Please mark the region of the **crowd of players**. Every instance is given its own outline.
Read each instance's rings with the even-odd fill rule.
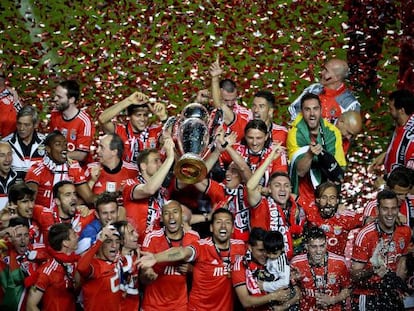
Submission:
[[[355,211],[342,204],[340,196],[348,152],[355,138],[362,130],[361,105],[344,83],[348,73],[347,62],[331,58],[322,68],[320,82],[310,85],[289,107],[290,118],[289,129],[272,121],[278,107],[274,95],[268,90],[258,91],[248,106],[239,98],[235,81],[221,78],[223,72],[218,59],[210,65],[211,89],[199,91],[189,111],[196,117],[207,111],[210,136],[208,149],[202,156],[208,175],[190,183],[176,176],[174,166],[181,155],[179,146],[187,137],[179,137],[180,126],[189,115],[169,116],[165,105],[137,92],[110,106],[98,116],[99,128],[87,113],[77,105],[80,94],[79,84],[72,80],[62,81],[55,89],[48,133],[38,133],[39,116],[35,106],[21,104],[17,92],[7,86],[5,74],[0,75],[0,245],[2,251],[0,265],[0,310],[321,310],[401,310],[413,308],[414,253],[411,242],[414,213],[414,95],[408,90],[398,90],[389,95],[389,109],[396,126],[388,147],[370,166],[370,171],[385,172],[386,181],[362,210]],[[103,132],[98,141],[96,155],[91,152],[96,132]]]

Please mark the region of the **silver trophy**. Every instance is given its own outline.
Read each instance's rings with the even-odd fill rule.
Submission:
[[[180,158],[174,167],[174,173],[179,180],[187,184],[193,184],[198,182],[205,178],[207,174],[207,169],[203,159],[209,143],[209,131],[208,126],[209,114],[207,110],[203,105],[197,103],[193,103],[186,106],[183,110],[179,119],[177,120],[174,132]]]

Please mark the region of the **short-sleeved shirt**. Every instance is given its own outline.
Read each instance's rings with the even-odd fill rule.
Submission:
[[[171,310],[172,303],[175,311],[186,311],[188,302],[187,281],[187,275],[179,272],[178,267],[182,262],[176,263],[162,263],[156,264],[153,268],[154,272],[158,274],[157,279],[146,286],[142,304],[142,310],[164,310],[166,311]],[[152,253],[158,253],[173,247],[185,247],[198,240],[199,236],[197,232],[193,231],[184,232],[182,239],[178,241],[167,239],[164,229],[160,229],[148,233],[144,240],[142,247],[142,251],[148,251]]]
[[[58,182],[64,180],[70,180],[77,186],[87,182],[86,177],[83,170],[77,161],[72,161],[71,166],[66,163],[62,164],[56,164],[47,156],[45,156],[42,161],[36,162],[29,170],[26,176],[25,183],[32,182],[38,185],[38,190],[35,202],[37,204],[49,207],[53,206],[53,186]]]
[[[57,206],[51,207],[46,207],[39,205],[35,205],[33,211],[33,220],[35,220],[40,230],[42,237],[42,241],[47,244],[48,238],[48,233],[50,228],[53,224],[58,223],[66,222],[71,223],[73,229],[77,234],[79,236],[82,230],[91,222],[95,219],[94,213],[90,213],[88,216],[84,217],[80,216],[80,212],[76,211],[74,216],[64,221],[59,217],[58,209]]]
[[[60,112],[56,110],[52,110],[51,116],[50,129],[53,130],[59,130],[65,137],[68,143],[68,152],[77,151],[81,151],[89,153],[92,142],[95,132],[95,128],[93,125],[92,119],[88,113],[83,110],[79,110],[76,116],[69,120],[65,120]]]
[[[327,253],[327,264],[323,266],[310,266],[307,254],[302,254],[294,257],[290,264],[291,270],[298,270],[300,277],[299,284],[298,284],[302,292],[302,297],[300,301],[300,310],[317,310],[315,294],[318,293],[326,294],[330,296],[335,296],[339,294],[342,289],[349,288],[351,284],[349,272],[345,263],[344,257],[328,252]],[[323,310],[336,311],[342,311],[342,303],[338,303]]]
[[[84,298],[84,305],[85,311],[103,310],[112,311],[119,311],[122,297],[122,291],[120,290],[121,274],[121,267],[118,262],[111,262],[102,260],[97,258],[93,258],[91,264],[93,273],[83,285],[82,287]]]
[[[126,124],[122,124],[118,123],[115,126],[115,133],[120,136],[124,143],[124,150],[123,161],[129,162],[136,163],[137,157],[140,152],[145,149],[152,148],[159,148],[159,138],[162,131],[162,124],[155,124],[147,127],[142,131],[138,133],[134,132],[130,121],[127,121]]]
[[[47,311],[76,311],[75,303],[76,299],[73,288],[73,274],[75,269],[72,266],[72,279],[68,276],[68,272],[66,272],[65,268],[54,259],[49,259],[46,263],[41,266],[38,271],[38,278],[35,284],[36,288],[44,293],[42,299],[42,310]]]
[[[264,266],[260,265],[253,260],[247,261],[245,257],[240,257],[236,259],[235,268],[232,273],[232,280],[234,288],[245,285],[250,296],[261,296],[266,295],[266,292],[262,292],[258,284],[258,281],[254,274],[258,270],[264,270]],[[257,306],[259,307],[246,308],[247,311],[268,311],[273,310],[270,305]]]
[[[0,92],[0,125],[1,123],[0,130],[0,138],[5,137],[10,134],[16,130],[17,117],[17,113],[21,108],[20,102],[15,102],[13,94],[6,88]]]
[[[287,218],[285,213],[281,206],[275,202],[273,198],[269,197],[262,197],[261,201],[251,209],[251,220],[250,222],[252,227],[260,227],[266,230],[281,232],[284,238],[285,251],[289,259],[292,258],[294,249],[293,240],[293,234],[298,235],[302,233],[305,220],[302,208],[291,198],[289,199],[290,203],[290,207],[289,218]]]
[[[343,257],[349,232],[353,229],[362,226],[362,214],[358,214],[352,211],[347,210],[340,213],[335,213],[335,215],[329,218],[322,218],[320,215],[319,208],[315,203],[310,206],[304,208],[308,222],[313,225],[323,229],[326,234],[327,246],[327,250]]]
[[[192,262],[194,263],[193,276],[193,285],[190,293],[188,310],[196,310],[229,311],[233,310],[234,293],[232,288],[231,273],[230,271],[238,267],[234,265],[237,258],[244,255],[246,250],[245,242],[238,240],[230,239],[230,249],[225,252],[218,252],[211,238],[207,238],[196,241],[190,247],[194,249],[194,254]]]
[[[85,173],[86,179],[90,180],[91,176],[91,172],[92,168],[97,166],[101,167],[100,174],[92,189],[92,193],[99,194],[106,191],[111,192],[117,192],[121,191],[122,187],[127,179],[131,179],[136,178],[138,174],[138,170],[137,166],[127,162],[121,161],[117,167],[112,170],[105,166],[97,162],[92,163],[88,164]]]
[[[139,236],[139,243],[142,244],[144,238],[147,233],[153,230],[161,229],[161,209],[168,198],[168,190],[162,187],[154,195],[147,198],[137,200],[133,199],[133,194],[135,187],[146,182],[142,177],[132,179],[128,179],[123,190],[123,200],[126,213],[128,219],[138,232]]]
[[[366,264],[364,269],[368,270],[372,267],[371,256],[372,258],[375,251],[378,256],[378,258],[384,262],[390,270],[396,272],[399,258],[406,255],[408,250],[408,246],[411,238],[411,229],[407,226],[396,226],[394,232],[390,234],[383,233],[377,222],[372,222],[361,229],[355,239],[353,249],[352,259],[353,261]],[[354,290],[355,294],[375,295],[379,292],[371,288],[365,288],[355,285]],[[380,282],[380,278],[377,274],[372,276],[366,280],[366,284],[374,284]]]

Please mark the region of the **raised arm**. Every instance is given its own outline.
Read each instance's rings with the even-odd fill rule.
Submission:
[[[136,92],[131,95],[116,104],[111,106],[104,110],[100,116],[99,116],[98,120],[102,127],[105,133],[115,133],[115,127],[111,120],[118,115],[122,111],[132,104],[137,104],[147,102],[149,97],[144,94],[139,92]]]
[[[210,73],[212,80],[212,87],[211,85],[212,90],[213,104],[215,108],[221,109],[223,110],[224,124],[230,124],[234,121],[235,117],[233,110],[223,103],[220,88],[220,77],[223,71],[219,63],[219,58],[217,55],[216,61],[211,64],[210,69]]]
[[[259,183],[264,174],[265,174],[266,170],[271,163],[280,156],[280,152],[281,152],[283,148],[280,143],[273,143],[272,151],[261,165],[257,168],[255,172],[248,181],[246,185],[247,190],[248,194],[248,201],[250,206],[256,206],[260,201],[262,196],[261,192],[258,188]]]
[[[155,194],[159,190],[167,175],[170,169],[174,162],[174,143],[170,137],[165,139],[163,148],[165,149],[166,153],[166,159],[155,174],[150,177],[145,184],[140,184],[135,187],[133,191],[133,199],[140,199],[147,198]]]
[[[237,133],[233,132],[231,134],[225,137],[221,140],[221,146],[224,147],[224,151],[226,151],[230,156],[239,169],[242,176],[244,182],[248,181],[251,178],[252,174],[250,168],[243,157],[232,147],[235,142],[236,142],[237,138]]]

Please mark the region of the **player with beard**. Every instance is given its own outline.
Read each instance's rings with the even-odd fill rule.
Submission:
[[[178,311],[186,311],[188,306],[187,273],[189,264],[185,262],[177,262],[173,263],[157,263],[152,269],[157,275],[156,279],[146,285],[143,298],[142,307],[142,311],[153,310],[171,310],[171,305],[174,304],[174,309]],[[172,200],[163,205],[162,212],[162,220],[164,227],[158,230],[150,232],[145,238],[141,250],[153,253],[158,253],[167,250],[172,247],[186,247],[200,239],[198,233],[192,230],[188,231],[184,231],[183,226],[182,206],[176,201]]]
[[[54,203],[53,199],[53,186],[58,182],[62,180],[71,180],[74,184],[79,197],[88,204],[92,204],[95,197],[88,185],[84,172],[77,161],[73,160],[68,160],[68,144],[63,134],[58,131],[52,131],[46,138],[44,142],[46,153],[42,160],[33,164],[30,168],[26,176],[25,181],[36,193],[35,203],[48,207],[52,207]]]
[[[295,256],[292,260],[290,265],[293,278],[301,289],[302,293],[299,310],[303,311],[318,310],[341,311],[345,306],[345,301],[351,292],[351,284],[349,272],[346,266],[344,257],[335,254],[327,251],[327,243],[325,234],[322,229],[315,227],[310,227],[306,233],[305,237],[306,253]]]
[[[287,147],[290,163],[290,169],[289,173],[291,178],[293,189],[292,191],[299,196],[299,201],[303,206],[311,204],[315,200],[314,192],[317,186],[321,183],[329,179],[335,182],[340,182],[343,178],[343,170],[346,165],[346,161],[342,144],[342,137],[340,131],[333,125],[323,118],[321,114],[322,104],[319,96],[308,92],[301,99],[301,112],[295,120],[288,132]]]
[[[338,210],[340,200],[338,190],[338,186],[333,183],[328,181],[319,185],[315,192],[315,202],[310,206],[304,206],[307,220],[310,225],[319,227],[325,232],[327,241],[327,250],[341,256],[344,256],[345,248],[349,232],[358,227],[362,226],[363,215],[344,209]]]
[[[303,227],[305,223],[305,215],[303,210],[296,202],[294,198],[291,194],[291,183],[288,175],[283,172],[275,172],[271,175],[269,183],[270,195],[266,197],[262,195],[259,183],[268,166],[273,160],[279,156],[280,144],[275,144],[272,152],[259,168],[256,171],[246,184],[248,196],[248,202],[251,207],[251,227],[260,227],[266,230],[277,231],[281,232],[284,237],[285,247],[285,251],[289,259],[294,255],[294,240],[300,237],[303,231]]]
[[[276,143],[281,143],[282,146],[286,146],[287,134],[287,129],[283,126],[277,124],[273,122],[274,114],[274,110],[276,103],[275,96],[271,92],[267,91],[258,91],[254,96],[251,109],[254,119],[259,119],[265,122],[269,130],[268,131],[271,135],[272,141]]]
[[[56,87],[53,99],[54,104],[54,108],[51,113],[50,122],[50,129],[60,131],[66,139],[68,144],[68,157],[83,163],[87,161],[95,131],[92,120],[89,114],[84,110],[79,109],[76,104],[80,95],[80,88],[77,82],[73,80],[67,80],[62,82]]]
[[[234,298],[231,279],[232,270],[238,268],[235,264],[237,258],[244,255],[246,249],[243,241],[239,240],[234,240],[230,238],[233,231],[234,221],[232,213],[230,211],[221,208],[213,212],[210,228],[212,233],[212,237],[201,239],[185,247],[174,247],[157,254],[146,253],[139,260],[139,265],[143,268],[148,268],[153,266],[158,263],[182,261],[193,262],[193,280],[189,298],[188,310],[204,310],[229,311],[233,310]]]
[[[78,206],[78,199],[75,185],[70,180],[64,180],[57,183],[53,186],[53,195],[55,203],[52,207],[47,207],[36,205],[33,210],[33,218],[38,225],[44,241],[48,241],[48,232],[51,226],[56,223],[70,223],[73,229],[77,234],[79,236],[82,230],[95,219],[94,214],[85,206]]]

